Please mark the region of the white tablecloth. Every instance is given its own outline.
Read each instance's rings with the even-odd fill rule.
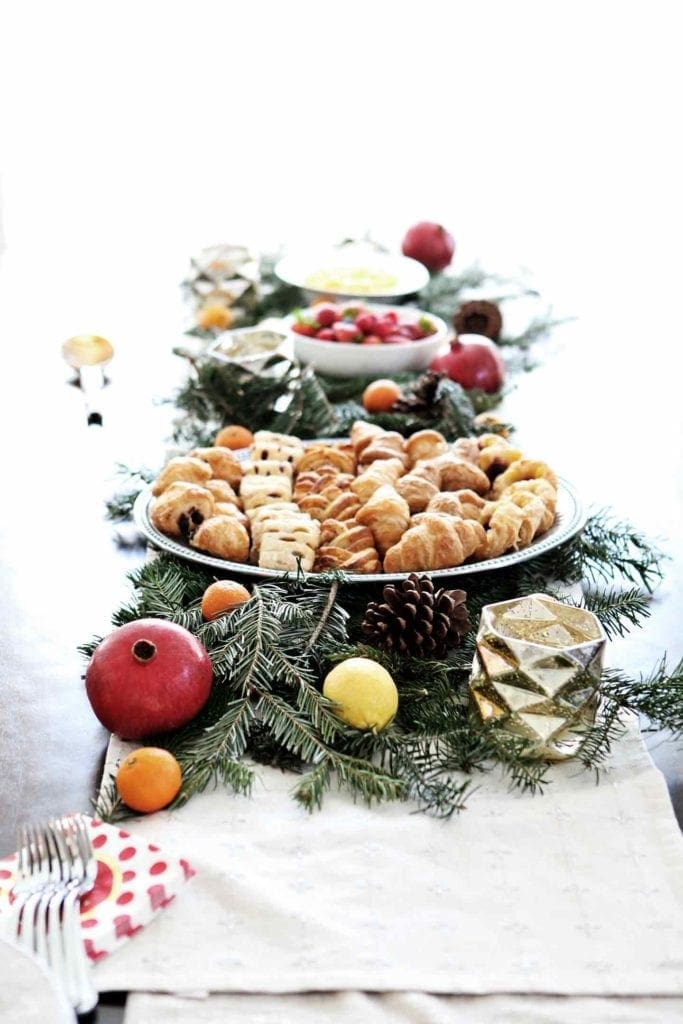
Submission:
[[[467,995],[505,993],[580,995],[683,996],[683,843],[661,774],[653,767],[634,724],[627,735],[616,744],[610,770],[599,782],[570,762],[555,768],[548,792],[538,798],[511,792],[498,771],[483,776],[464,813],[448,822],[437,821],[398,803],[370,810],[340,793],[331,793],[321,812],[309,816],[288,797],[292,776],[264,768],[250,800],[217,790],[194,798],[181,811],[161,813],[130,824],[131,831],[191,860],[198,872],[172,905],[121,950],[95,967],[99,988],[171,992],[292,993],[314,991],[401,991]]]

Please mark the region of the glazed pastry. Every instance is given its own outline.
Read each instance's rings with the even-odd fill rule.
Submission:
[[[338,548],[354,552],[374,546],[374,538],[371,530],[367,526],[336,520],[326,520],[322,525],[320,539],[321,545],[332,545]]]
[[[434,430],[426,429],[417,432],[405,440],[404,447],[413,466],[419,460],[432,458],[448,452],[448,443],[442,434]]]
[[[495,480],[492,489],[493,497],[499,497],[510,484],[522,480],[546,479],[557,490],[557,478],[553,470],[544,462],[525,458],[516,460],[502,473]]]
[[[264,536],[269,533],[279,534],[300,540],[315,550],[320,542],[320,524],[309,516],[300,513],[292,514],[286,517],[277,515],[260,521],[252,527],[252,544],[254,551],[258,552]]]
[[[388,550],[384,558],[383,567],[385,572],[399,572],[421,570],[431,570],[455,567],[462,564],[467,558],[479,556],[486,549],[486,533],[480,523],[439,513],[422,513],[414,519],[415,525],[411,526],[397,543]]]
[[[191,545],[218,557],[237,562],[247,562],[250,544],[248,531],[233,515],[214,515],[203,522],[198,528],[190,540]]]
[[[303,445],[300,439],[296,437],[267,431],[257,431],[254,436],[254,440],[250,448],[250,457],[252,462],[263,461],[285,461],[296,467],[303,452]]]
[[[313,567],[316,552],[310,546],[298,539],[293,534],[267,533],[262,538],[259,555],[259,567],[296,572],[299,566],[305,571],[310,571]]]
[[[392,458],[377,460],[371,464],[358,476],[350,482],[350,487],[357,496],[362,504],[366,503],[375,491],[381,486],[388,483],[395,485],[401,475],[406,471],[402,459]]]
[[[220,479],[210,479],[204,485],[213,495],[216,502],[231,503],[239,507],[240,503],[238,495],[227,481]]]
[[[355,470],[356,459],[354,449],[349,445],[313,444],[306,448],[298,463],[298,471],[301,473],[327,466],[331,466],[339,472],[353,474]]]
[[[325,466],[317,470],[310,470],[297,474],[294,492],[295,501],[308,494],[318,493],[331,484],[341,489],[348,489],[355,479],[352,474],[340,473],[332,466]]]
[[[230,449],[223,447],[209,447],[205,448],[197,448],[190,452],[190,456],[198,458],[208,463],[212,471],[211,475],[215,478],[224,480],[234,487],[238,486],[243,474],[242,464]]]
[[[250,475],[243,477],[240,488],[240,494],[245,510],[268,504],[274,501],[289,501],[292,496],[292,483],[287,477],[279,476],[262,477],[257,475]]]
[[[490,503],[475,492],[468,489],[456,491],[441,492],[431,499],[427,508],[427,512],[438,512],[458,516],[464,519],[471,519],[481,522]]]
[[[378,552],[383,556],[388,549],[397,542],[407,528],[410,521],[410,511],[407,501],[399,495],[391,485],[384,485],[377,489],[366,504],[360,508],[355,517],[357,523],[368,526],[372,532]]]
[[[199,485],[178,481],[173,483],[157,498],[153,500],[150,510],[150,520],[160,532],[172,537],[187,539],[194,533],[204,520],[212,516],[215,504],[211,492]]]
[[[206,462],[199,459],[187,456],[181,456],[170,459],[152,484],[152,494],[156,496],[160,495],[172,484],[178,481],[203,485],[211,478],[212,474],[211,468]]]
[[[398,493],[407,501],[411,514],[425,510],[432,498],[440,493],[437,485],[420,473],[410,472],[397,481],[395,487]]]

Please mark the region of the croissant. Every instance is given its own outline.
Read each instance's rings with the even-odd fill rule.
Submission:
[[[250,544],[249,535],[245,528],[234,516],[224,515],[214,515],[204,521],[198,528],[190,539],[190,545],[216,556],[237,562],[247,562]]]
[[[445,438],[440,432],[429,429],[424,429],[415,433],[405,440],[404,448],[413,466],[418,460],[431,458],[446,453],[448,449],[448,444]]]
[[[196,448],[189,453],[191,457],[196,457],[208,463],[211,469],[211,475],[215,478],[226,480],[231,486],[238,486],[243,474],[242,463],[237,458],[232,451],[224,447],[208,447],[206,448]]]
[[[479,466],[488,476],[492,480],[522,456],[522,452],[508,443],[503,439],[499,439],[499,443],[488,445],[482,448],[478,461]]]
[[[411,513],[420,512],[426,508],[432,498],[439,494],[438,485],[417,472],[410,472],[398,480],[395,486],[396,490],[407,502]]]
[[[451,450],[453,454],[477,465],[480,453],[480,448],[476,438],[468,437],[463,437],[456,440],[452,445]]]
[[[315,470],[328,465],[334,467],[340,472],[353,474],[355,470],[356,459],[354,449],[349,445],[313,444],[306,448],[298,463],[298,471],[302,473],[311,470]]]
[[[366,446],[376,437],[384,433],[384,429],[376,425],[362,421],[355,421],[351,428],[350,437],[351,444],[356,454],[357,458],[359,458]]]
[[[360,508],[355,517],[357,523],[368,526],[372,532],[378,552],[383,556],[388,549],[397,542],[407,528],[410,521],[410,512],[408,504],[405,499],[401,497],[391,485],[384,485],[377,489],[366,504]]]
[[[459,516],[464,519],[473,519],[481,523],[486,509],[489,503],[474,491],[467,489],[457,491],[449,491],[436,494],[430,501],[427,507],[427,512],[436,512]]]
[[[249,521],[247,516],[233,503],[221,502],[215,502],[213,515],[226,515],[233,518],[247,528],[249,527]]]
[[[220,479],[209,479],[203,486],[213,494],[215,501],[225,503],[231,503],[239,507],[240,505],[240,500],[235,491],[227,481]]]
[[[161,471],[152,484],[152,494],[156,496],[160,495],[172,484],[178,481],[203,485],[211,478],[212,474],[211,468],[206,462],[199,459],[187,456],[179,456],[171,459]]]
[[[394,457],[386,459],[380,459],[373,462],[357,477],[350,482],[350,487],[357,496],[362,504],[366,503],[375,491],[384,484],[391,484],[395,485],[401,475],[406,471],[402,460]]]
[[[450,453],[433,458],[419,465],[430,465],[440,472],[440,489],[447,491],[456,491],[464,489],[470,489],[484,495],[490,488],[490,482],[487,476],[480,468],[469,461]]]
[[[519,459],[514,462],[502,473],[495,480],[492,489],[493,497],[499,497],[510,484],[522,480],[531,480],[543,478],[549,481],[553,488],[557,489],[557,478],[554,472],[545,462],[528,459]]]
[[[385,553],[383,567],[385,572],[399,572],[421,570],[432,570],[455,567],[462,564],[467,558],[479,555],[486,548],[486,534],[483,527],[477,522],[439,513],[422,513],[414,519],[415,524],[406,531],[400,540]]]
[[[179,481],[172,484],[157,498],[152,503],[150,510],[150,518],[154,526],[163,533],[172,537],[187,538],[192,535],[202,522],[214,513],[214,500],[211,492],[199,485]]]
[[[378,459],[400,459],[405,469],[409,469],[410,459],[403,447],[403,437],[397,432],[384,431],[374,437],[367,446],[363,448],[358,461],[361,466],[366,466]]]

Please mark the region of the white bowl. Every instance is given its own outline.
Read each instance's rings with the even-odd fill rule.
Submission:
[[[282,321],[290,333],[295,357],[302,363],[310,365],[321,373],[336,377],[370,376],[379,377],[400,373],[424,370],[438,353],[452,332],[444,321],[435,315],[405,306],[389,306],[362,302],[364,308],[380,315],[390,310],[395,311],[402,320],[417,320],[424,316],[432,321],[436,329],[434,333],[423,339],[377,345],[368,345],[328,341],[302,335],[291,330],[291,325],[297,320],[294,314]]]
[[[429,280],[429,273],[422,263],[402,255],[379,252],[364,244],[356,244],[309,255],[289,255],[280,260],[275,268],[275,274],[282,280],[303,290],[309,300],[323,295],[336,298],[356,298],[382,300],[388,301],[417,292],[426,286]]]

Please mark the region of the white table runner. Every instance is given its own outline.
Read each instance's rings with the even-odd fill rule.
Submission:
[[[260,779],[250,800],[217,790],[194,798],[185,808],[130,823],[131,831],[190,859],[198,872],[171,907],[119,952],[96,966],[99,989],[155,991],[298,992],[315,990],[406,991],[460,994],[511,992],[601,995],[683,995],[683,843],[661,774],[653,766],[634,725],[615,747],[610,771],[597,786],[593,776],[569,762],[553,769],[553,783],[542,798],[511,793],[497,771],[482,777],[466,811],[449,822],[436,821],[399,803],[370,810],[339,793],[331,793],[321,813],[307,814],[288,797],[293,777],[272,769],[259,769]]]

